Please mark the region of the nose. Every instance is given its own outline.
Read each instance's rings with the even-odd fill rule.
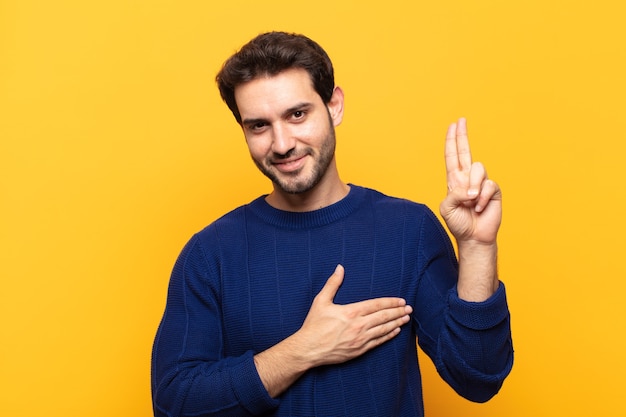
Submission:
[[[286,126],[280,123],[273,125],[272,150],[275,154],[282,155],[286,155],[295,147],[296,141],[290,129]]]

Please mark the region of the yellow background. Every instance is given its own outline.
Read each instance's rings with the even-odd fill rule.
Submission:
[[[429,361],[423,361],[427,416],[625,416],[625,337],[624,194],[626,33],[623,2],[606,0],[448,1],[294,1],[56,0],[0,0],[0,414],[4,416],[150,416],[149,368],[152,339],[163,310],[169,273],[177,255],[191,234],[232,208],[270,190],[269,185],[250,162],[241,132],[217,94],[213,79],[223,60],[258,32],[275,29],[305,33],[323,44],[335,62],[338,83],[346,93],[346,115],[338,131],[338,162],[344,180],[429,204],[435,211],[446,190],[442,151],[447,124],[460,116],[468,117],[474,155],[505,190],[505,218],[500,237],[500,273],[508,288],[517,363],[500,394],[487,404],[475,405],[459,398],[438,378]]]

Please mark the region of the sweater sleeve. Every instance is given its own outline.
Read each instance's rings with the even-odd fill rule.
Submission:
[[[419,273],[418,299],[416,303],[417,309],[415,316],[418,323],[418,341],[423,350],[431,357],[441,377],[460,395],[474,402],[485,402],[495,395],[501,387],[513,364],[513,352],[510,323],[510,317],[506,297],[505,286],[501,282],[497,292],[484,302],[468,302],[460,299],[456,291],[456,285],[458,277],[458,266],[455,253],[447,234],[434,214],[430,212],[422,224],[420,242],[421,269]]]
[[[278,401],[271,398],[265,389],[257,372],[253,359],[254,353],[250,351],[238,357],[223,357],[223,332],[219,301],[219,283],[217,266],[209,263],[196,235],[183,249],[173,269],[169,287],[166,308],[155,339],[152,355],[152,390],[154,414],[158,417],[211,416],[249,416],[261,414],[278,406]]]

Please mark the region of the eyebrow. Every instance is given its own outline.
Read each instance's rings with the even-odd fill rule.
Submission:
[[[266,123],[267,121],[266,119],[258,118],[253,119],[247,118],[249,119],[243,119],[242,121],[242,125],[250,126],[258,123]]]
[[[301,102],[289,108],[282,113],[283,117],[287,117],[297,111],[307,110],[308,109],[312,107],[312,103],[308,102]]]
[[[297,111],[306,110],[312,107],[312,103],[308,102],[301,102],[285,110],[282,114],[283,118],[287,117],[293,113]],[[264,118],[247,118],[242,120],[242,125],[253,125],[259,123],[266,123],[269,121]]]

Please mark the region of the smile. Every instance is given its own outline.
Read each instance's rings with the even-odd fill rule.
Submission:
[[[297,158],[293,158],[288,160],[283,160],[273,161],[272,164],[279,171],[283,173],[292,173],[302,168],[305,164],[307,154]]]

